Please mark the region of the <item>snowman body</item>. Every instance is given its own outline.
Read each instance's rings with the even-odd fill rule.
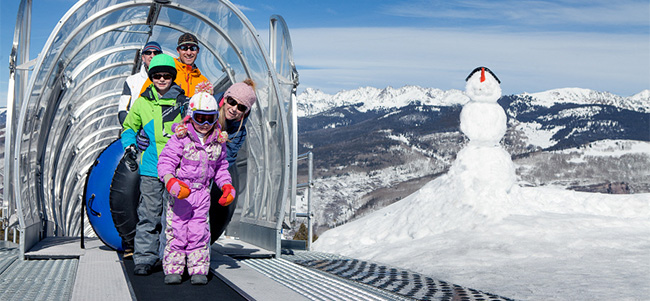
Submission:
[[[509,153],[502,148],[499,143],[505,134],[507,127],[507,118],[504,110],[497,102],[501,95],[500,82],[493,73],[484,67],[478,67],[466,79],[466,94],[471,100],[464,105],[460,115],[460,129],[469,139],[469,143],[458,153],[449,173],[454,175],[456,184],[461,186],[463,193],[459,197],[459,201],[472,207],[475,211],[488,215],[499,215],[491,218],[503,218],[508,212],[495,213],[494,208],[505,208],[509,206],[498,206],[510,202],[509,192],[516,182],[515,166]],[[494,205],[495,201],[503,203]]]

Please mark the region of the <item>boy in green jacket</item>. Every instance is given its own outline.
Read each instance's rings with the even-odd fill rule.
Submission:
[[[121,142],[127,152],[138,152],[136,136],[141,128],[150,141],[149,145],[143,150],[139,164],[140,178],[140,199],[137,211],[139,220],[136,229],[133,254],[135,266],[134,273],[138,275],[150,275],[153,266],[159,261],[159,237],[161,229],[161,218],[163,203],[164,184],[158,179],[157,166],[159,154],[173,134],[172,124],[181,122],[183,114],[189,100],[184,94],[183,90],[174,82],[177,72],[173,58],[166,54],[158,54],[151,60],[148,72],[149,79],[153,82],[133,104],[124,121]]]

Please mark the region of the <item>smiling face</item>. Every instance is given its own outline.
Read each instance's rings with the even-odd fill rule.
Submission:
[[[148,70],[150,62],[155,55],[160,54],[160,52],[152,50],[142,51],[142,60],[144,64],[147,69]]]
[[[224,104],[225,112],[225,116],[227,120],[238,120],[242,117],[246,110],[246,106],[245,106],[241,104],[235,99],[229,96],[225,99]]]
[[[164,95],[169,89],[171,87],[172,79],[172,75],[169,73],[156,73],[152,75],[152,82],[153,82],[156,89],[160,95]]]
[[[199,52],[199,48],[197,45],[193,44],[184,44],[177,47],[177,51],[179,55],[179,60],[183,63],[188,65],[192,65],[195,61]]]

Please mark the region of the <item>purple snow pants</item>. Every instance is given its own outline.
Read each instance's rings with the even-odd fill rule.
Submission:
[[[166,215],[166,230],[165,228],[166,242],[163,260],[163,267],[165,275],[174,274],[182,274],[185,266],[187,267],[189,275],[207,275],[209,270],[210,260],[210,247],[209,243],[210,235],[208,220],[208,216],[210,205],[210,189],[201,185],[199,189],[192,187],[192,193],[185,199],[178,199],[174,197],[170,197]]]

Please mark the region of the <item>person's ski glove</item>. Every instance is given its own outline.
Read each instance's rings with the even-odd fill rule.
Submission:
[[[125,155],[127,155],[130,159],[135,160],[136,160],[138,152],[139,152],[137,146],[134,144],[132,144],[125,148]]]
[[[222,195],[218,202],[222,206],[227,206],[232,203],[235,197],[236,193],[234,187],[230,184],[226,184],[221,187],[222,192]]]
[[[191,191],[188,185],[182,181],[181,181],[174,177],[172,177],[167,181],[166,186],[166,188],[169,193],[179,199],[183,199],[188,197],[191,192]]]
[[[150,143],[150,141],[147,135],[144,131],[143,129],[140,129],[137,134],[136,136],[136,140],[138,148],[142,150],[146,150]]]

